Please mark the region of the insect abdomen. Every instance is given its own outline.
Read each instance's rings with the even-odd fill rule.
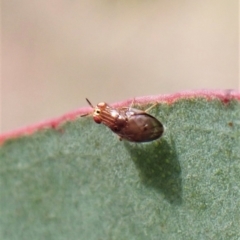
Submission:
[[[120,132],[117,133],[121,138],[126,139],[133,142],[148,142],[160,138],[164,131],[164,128],[162,124],[157,119],[150,115],[144,112],[143,112],[139,114],[135,114],[128,118],[128,121],[124,128],[122,128]]]

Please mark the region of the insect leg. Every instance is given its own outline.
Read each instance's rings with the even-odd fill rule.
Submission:
[[[135,98],[133,98],[133,100],[129,107],[130,110],[133,106],[135,102]]]
[[[159,103],[157,102],[151,106],[144,111],[147,112],[153,108]]]

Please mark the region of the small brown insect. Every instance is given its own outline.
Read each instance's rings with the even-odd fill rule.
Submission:
[[[86,99],[88,103],[93,109],[93,113],[92,115],[95,122],[99,124],[102,123],[108,127],[122,139],[125,139],[129,141],[136,142],[147,142],[155,140],[159,138],[163,133],[164,129],[162,123],[152,116],[146,112],[151,109],[154,105],[145,111],[139,110],[131,107],[134,104],[132,103],[130,107],[123,107],[118,109],[116,109],[103,102],[98,103],[95,108],[88,99]]]

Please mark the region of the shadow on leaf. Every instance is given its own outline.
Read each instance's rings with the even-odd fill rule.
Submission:
[[[172,204],[181,204],[182,200],[181,170],[180,165],[177,158],[174,142],[171,140],[171,146],[163,139],[150,143],[144,144],[135,144],[127,142],[124,142],[124,144],[131,156],[131,157],[139,171],[139,175],[142,181],[146,186],[151,187],[164,194],[166,199]]]

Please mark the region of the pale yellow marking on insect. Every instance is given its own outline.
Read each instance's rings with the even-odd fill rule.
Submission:
[[[106,105],[104,102],[100,102],[99,104],[98,102],[98,106],[102,107]]]

